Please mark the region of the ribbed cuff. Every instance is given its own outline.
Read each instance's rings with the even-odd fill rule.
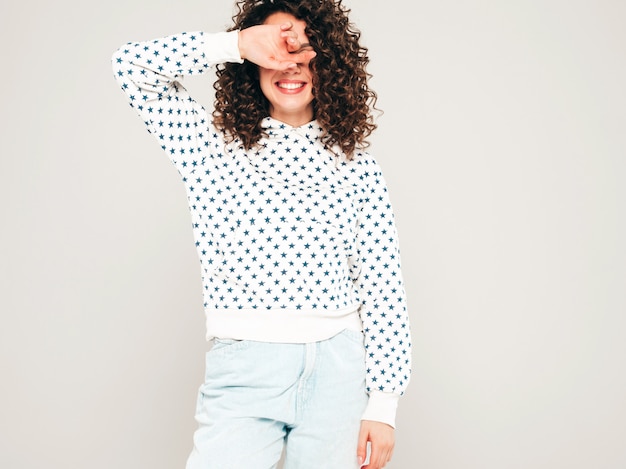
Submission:
[[[203,51],[208,61],[213,64],[231,62],[241,63],[244,61],[240,56],[238,44],[238,37],[239,31],[235,30],[236,31],[212,33],[203,33]]]
[[[396,412],[400,395],[392,393],[385,393],[377,391],[372,391],[369,396],[369,400],[365,411],[362,417],[362,420],[370,420],[385,423],[395,428],[395,422]]]

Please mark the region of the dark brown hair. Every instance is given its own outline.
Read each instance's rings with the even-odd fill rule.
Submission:
[[[244,0],[236,2],[237,12],[233,17],[234,24],[228,31],[238,30],[261,24],[274,12],[287,12],[306,23],[305,31],[316,54],[310,63],[313,77],[314,116],[325,132],[321,139],[329,148],[336,144],[350,159],[357,148],[366,148],[369,144],[366,139],[376,127],[371,114],[375,106],[377,95],[368,85],[369,74],[365,69],[369,62],[368,49],[359,44],[361,34],[348,19],[349,9],[343,6],[341,0]],[[262,119],[269,115],[269,104],[260,88],[257,66],[249,61],[242,63],[225,63],[217,67],[217,80],[214,85],[216,91],[213,115],[215,124],[224,130],[230,142],[238,137],[246,149],[250,149],[265,135],[261,125]]]

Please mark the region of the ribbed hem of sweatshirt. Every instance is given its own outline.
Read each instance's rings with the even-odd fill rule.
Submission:
[[[218,63],[231,62],[242,63],[243,61],[240,55],[238,44],[238,37],[239,31],[235,30],[236,31],[214,33],[208,34],[203,34],[202,40],[203,44],[204,52],[206,56],[211,58],[211,63]]]
[[[395,423],[396,413],[400,395],[392,393],[387,393],[374,391],[369,394],[369,400],[365,411],[362,417],[362,420],[370,420],[385,423],[395,428]]]
[[[256,309],[239,309],[235,310],[225,309],[210,310],[206,311],[206,321],[207,341],[216,338],[281,343],[309,343],[328,339],[346,329],[353,330],[361,332],[363,327],[358,311],[353,306],[342,310],[326,311],[307,311],[287,309],[262,310]]]

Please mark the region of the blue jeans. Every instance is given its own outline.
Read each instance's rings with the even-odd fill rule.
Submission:
[[[199,389],[196,417],[199,426],[194,435],[194,447],[187,462],[186,469],[276,469],[285,443],[285,469],[357,469],[356,449],[361,416],[366,406],[364,349],[362,333],[347,330],[327,340],[306,344],[283,344],[249,341],[218,340],[207,354],[205,382]]]

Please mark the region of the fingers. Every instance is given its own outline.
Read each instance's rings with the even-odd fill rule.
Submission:
[[[285,31],[281,32],[281,37],[284,38],[287,46],[287,51],[291,53],[299,50],[302,46],[301,42],[298,39],[297,33],[291,30],[289,31]]]
[[[243,29],[239,32],[238,43],[241,58],[248,60],[261,67],[277,70],[287,70],[309,62],[316,55],[310,44],[301,41],[291,22],[286,22],[281,25],[258,25]]]
[[[301,51],[291,53],[292,58],[294,62],[299,64],[302,63],[306,63],[313,59],[316,55],[316,52],[312,50],[299,50]]]
[[[362,425],[359,434],[357,448],[357,460],[360,467],[363,464],[366,458],[367,452],[367,442],[369,438],[369,433]]]
[[[370,445],[370,455],[368,465],[363,467],[363,469],[383,469],[391,459],[395,442],[394,431],[392,427],[386,424],[378,422],[362,420],[357,447],[357,459],[361,465],[366,455],[367,442],[369,441]]]
[[[281,30],[280,36],[286,40],[287,48],[290,53],[297,52],[308,47],[312,49],[309,43],[307,42],[304,43],[300,41],[297,32],[291,29],[291,23],[286,23],[281,26]],[[288,28],[285,26],[289,25]]]
[[[306,64],[317,55],[313,50],[302,50],[302,51],[288,54],[290,55],[289,60],[279,61],[281,60],[276,60],[273,65],[269,67],[273,69],[283,71],[297,68],[300,64]]]
[[[393,450],[393,447],[389,447],[387,446],[381,447],[378,445],[372,444],[370,457],[369,464],[362,469],[383,469],[386,465],[391,459]]]

